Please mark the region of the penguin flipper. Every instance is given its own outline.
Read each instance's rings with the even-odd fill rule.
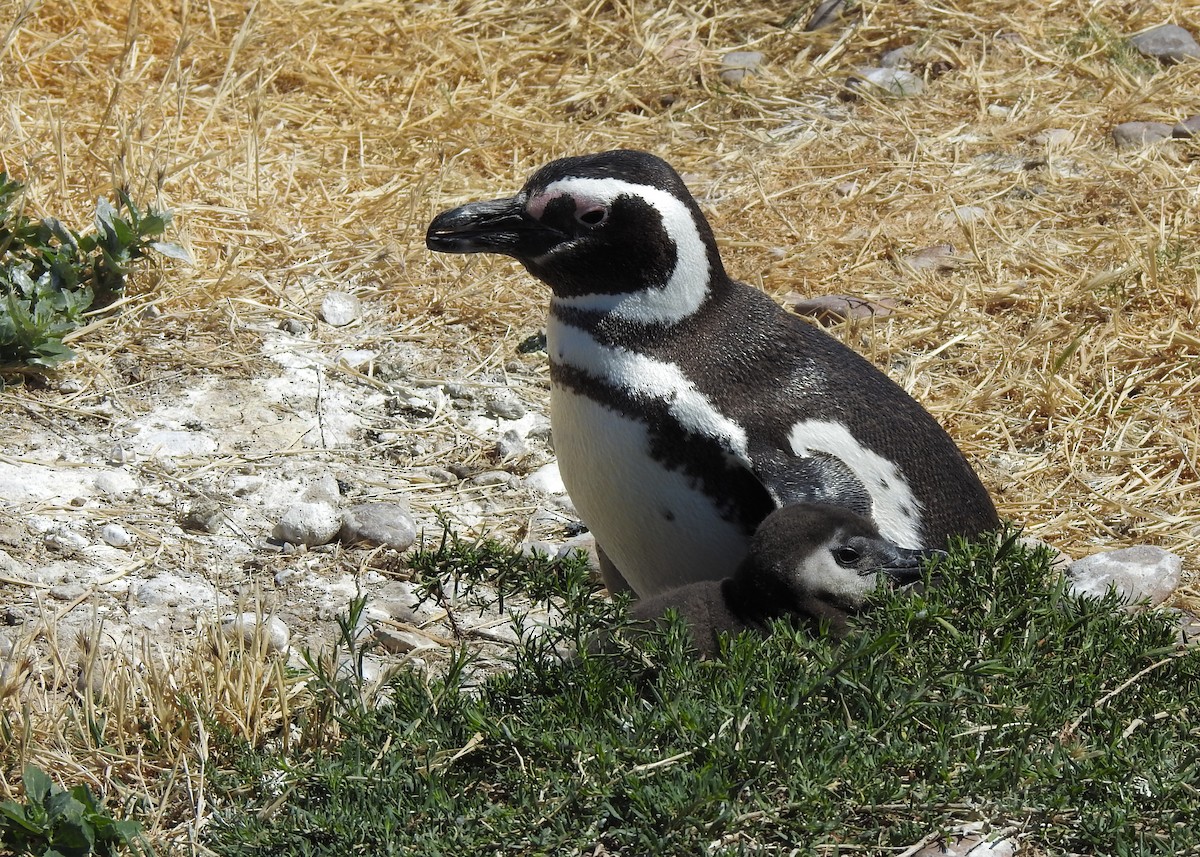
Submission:
[[[801,456],[790,455],[778,449],[763,448],[751,452],[753,472],[779,507],[798,504],[828,505],[847,509],[868,519],[872,517],[873,501],[867,488],[847,464],[835,456],[819,452],[811,455]]]

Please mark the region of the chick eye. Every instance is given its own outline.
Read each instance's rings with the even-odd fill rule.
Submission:
[[[600,207],[595,207],[586,209],[577,213],[576,218],[579,223],[592,227],[601,225],[607,218],[608,212],[606,208]]]
[[[853,548],[844,546],[836,549],[833,552],[835,560],[839,565],[846,566],[851,566],[860,560],[860,553]]]

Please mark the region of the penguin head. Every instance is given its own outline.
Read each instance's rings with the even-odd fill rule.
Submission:
[[[771,616],[792,615],[829,619],[839,629],[848,615],[860,612],[881,581],[899,587],[920,581],[925,560],[944,555],[943,551],[902,548],[880,535],[874,524],[853,512],[832,506],[794,505],[778,509],[762,521],[751,542],[749,556],[733,577],[746,600]]]
[[[430,250],[452,253],[498,253],[516,258],[536,277],[549,285],[558,305],[594,312],[627,311],[645,321],[665,321],[685,315],[703,300],[714,274],[725,277],[711,229],[679,175],[662,159],[641,151],[618,150],[557,160],[537,170],[516,196],[460,206],[436,217],[428,228],[426,240]]]

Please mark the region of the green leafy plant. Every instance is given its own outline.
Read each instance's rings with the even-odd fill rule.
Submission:
[[[1182,648],[1169,615],[1127,615],[1113,595],[1098,600],[1074,597],[1043,553],[1030,554],[1011,532],[1001,539],[957,546],[926,592],[889,594],[842,644],[781,624],[768,640],[748,635],[728,638],[719,658],[701,663],[687,654],[688,632],[678,622],[638,638],[627,652],[590,652],[585,636],[611,605],[597,598],[568,599],[574,572],[508,551],[451,538],[421,559],[423,575],[521,580],[541,587],[558,574],[562,620],[524,636],[507,671],[479,686],[454,669],[439,680],[398,672],[387,703],[352,722],[335,749],[279,766],[279,798],[231,788],[223,811],[206,830],[207,846],[219,854],[614,854],[885,853],[907,847],[928,834],[977,820],[1012,830],[1046,853],[1185,854],[1200,840],[1200,799],[1193,785],[1200,774],[1193,710],[1200,687],[1200,650]]]
[[[18,854],[28,854],[40,857],[85,857],[89,855],[117,855],[123,849],[136,855],[154,855],[142,836],[140,823],[133,819],[115,819],[105,811],[86,784],[80,784],[67,791],[55,785],[45,773],[34,765],[27,765],[22,773],[27,801],[23,804],[10,800],[0,803],[0,844],[12,849]]]
[[[94,232],[84,234],[73,231],[54,218],[32,219],[23,212],[23,185],[0,172],[0,362],[21,361],[31,365],[49,367],[70,358],[74,353],[62,342],[65,335],[83,324],[84,314],[111,304],[122,292],[132,264],[152,251],[171,258],[190,261],[189,253],[179,245],[158,240],[170,222],[170,212],[141,211],[123,191],[119,192],[117,206],[102,198],[97,203]]]

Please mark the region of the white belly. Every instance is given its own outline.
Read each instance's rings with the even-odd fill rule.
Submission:
[[[551,392],[551,416],[555,448],[564,484],[581,517],[603,549],[638,595],[643,598],[698,580],[727,578],[747,553],[747,537],[738,526],[720,517],[712,503],[684,473],[664,469],[652,458],[646,425],[625,417],[590,398],[553,385]]]

